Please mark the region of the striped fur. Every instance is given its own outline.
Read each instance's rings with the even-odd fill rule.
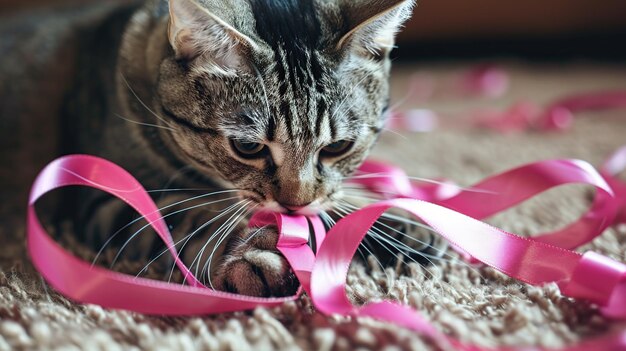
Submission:
[[[389,92],[388,82],[390,66],[388,55],[395,33],[411,12],[413,0],[179,0],[150,0],[139,7],[130,18],[118,46],[106,48],[119,53],[117,62],[90,67],[87,59],[75,80],[86,86],[99,86],[98,77],[115,80],[99,89],[78,90],[82,85],[70,87],[72,103],[60,112],[81,138],[67,137],[75,142],[63,151],[96,153],[124,166],[149,188],[203,188],[215,190],[238,189],[237,195],[251,207],[285,211],[287,207],[304,206],[302,214],[329,210],[341,196],[341,184],[365,159],[383,127]],[[276,292],[269,288],[268,282],[291,282],[284,260],[271,250],[276,239],[275,230],[264,228],[262,237],[247,241],[254,233],[244,229],[246,212],[242,209],[240,222],[231,229],[231,239],[220,242],[218,253],[225,248],[230,254],[221,259],[222,264],[204,275],[214,275],[217,287],[254,295],[288,294],[294,286],[287,284]],[[100,246],[116,227],[132,218],[117,205],[95,198],[94,205],[86,207],[89,237],[87,241],[96,247]],[[171,218],[175,237],[182,238],[215,216],[213,210],[224,209],[224,203],[212,207],[207,205]],[[204,228],[184,251],[186,263],[190,264],[215,230],[228,221],[224,218]],[[244,159],[231,147],[234,141],[265,144],[268,150],[260,158]],[[342,140],[352,141],[354,145],[347,153],[334,157],[321,157],[320,149]],[[149,235],[139,235],[125,251],[140,257],[152,245]],[[165,206],[195,194],[159,195],[159,204]],[[105,20],[97,33],[105,32],[113,36],[120,26],[107,26]],[[171,206],[166,212],[182,210],[184,206]],[[84,40],[95,43],[100,39],[95,35]],[[93,113],[94,101],[103,108]],[[89,59],[94,52],[79,52]],[[265,264],[259,264],[258,257],[267,257]],[[202,203],[193,200],[185,206]],[[203,263],[208,257],[200,254]]]

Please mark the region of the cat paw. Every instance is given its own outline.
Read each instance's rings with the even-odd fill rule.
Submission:
[[[277,251],[276,246],[278,239],[277,227],[270,226],[262,228],[247,229],[242,237],[234,238],[226,252],[214,276],[214,287],[218,290],[250,296],[263,297],[280,297],[294,295],[299,287],[299,283],[286,259]]]

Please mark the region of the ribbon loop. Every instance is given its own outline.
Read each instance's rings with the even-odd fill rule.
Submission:
[[[365,175],[355,177],[353,181],[376,193],[383,195],[386,199],[409,198],[431,202],[454,210],[476,219],[482,220],[503,211],[511,208],[539,194],[556,187],[571,184],[591,185],[597,189],[591,208],[577,220],[563,228],[550,232],[536,234],[532,239],[567,249],[573,249],[589,242],[615,222],[615,217],[621,205],[622,210],[621,215],[626,223],[626,185],[612,177],[602,176],[587,162],[571,159],[562,159],[537,162],[521,166],[490,177],[465,190],[448,182],[436,184],[418,185],[410,182],[405,172],[390,165],[378,162],[366,161],[360,169]],[[616,201],[614,191],[623,192],[623,198]],[[626,164],[626,148],[619,156],[625,158],[622,163]]]
[[[171,235],[155,204],[137,180],[119,166],[100,158],[83,155],[71,155],[59,159],[51,163],[40,173],[33,186],[29,200],[27,223],[27,245],[33,264],[46,280],[58,291],[75,301],[96,304],[109,308],[130,310],[146,314],[173,315],[177,316],[227,312],[253,309],[259,306],[274,306],[296,299],[299,295],[281,298],[258,298],[221,292],[206,288],[201,284],[178,257]],[[40,223],[35,210],[34,205],[41,196],[55,189],[73,185],[92,187],[106,192],[126,202],[146,218],[166,244],[176,263],[191,284],[188,286],[152,280],[119,273],[96,266],[77,258],[56,243],[48,234]]]
[[[569,281],[561,284],[560,287],[563,294],[571,297],[585,299],[601,306],[607,306],[618,285],[623,283],[624,277],[626,273],[626,265],[594,252],[587,252],[582,256],[574,270]]]
[[[310,235],[308,221],[305,216],[288,216],[283,214],[266,212],[258,212],[253,215],[249,222],[248,227],[262,227],[270,225],[276,225],[279,234],[278,246],[285,247],[291,247],[296,248],[308,244]]]

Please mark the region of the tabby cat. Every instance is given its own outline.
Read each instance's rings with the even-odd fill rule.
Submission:
[[[102,156],[126,168],[154,193],[158,205],[163,208],[187,265],[215,288],[255,296],[285,295],[293,292],[297,284],[284,259],[275,249],[277,235],[274,227],[246,229],[245,218],[258,209],[304,214],[331,212],[342,202],[342,183],[362,164],[383,128],[388,107],[390,58],[396,32],[411,13],[414,0],[169,0],[151,0],[144,3],[118,1],[5,20],[2,26],[0,85],[2,95],[3,143],[21,144],[20,151],[11,155],[15,166],[6,179],[22,174],[29,180],[43,163],[61,154],[81,152]],[[135,235],[120,248],[130,257],[139,257],[162,249],[118,200],[97,196],[82,208],[85,242],[97,249],[122,226]]]

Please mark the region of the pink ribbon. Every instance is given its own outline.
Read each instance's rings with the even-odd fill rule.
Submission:
[[[489,129],[502,133],[507,133],[534,130],[545,131],[564,131],[570,129],[577,113],[586,111],[621,108],[626,108],[626,90],[608,90],[602,91],[583,92],[556,99],[543,107],[528,101],[519,101],[502,111],[490,109],[486,110],[479,110],[471,113],[470,123],[457,119],[448,128],[462,128],[477,127]],[[450,86],[443,90],[456,96],[472,96],[497,97],[503,95],[508,90],[510,78],[504,70],[494,65],[478,65],[460,75]],[[388,128],[416,132],[430,132],[439,128],[445,121],[434,111],[427,109],[413,109],[405,111],[392,111],[388,123]],[[423,73],[413,75],[409,82],[409,96],[415,101],[424,102],[433,98],[435,87],[435,79]]]
[[[509,132],[529,130],[552,131],[563,131],[571,128],[576,112],[605,109],[622,108],[626,107],[626,91],[617,91],[588,92],[569,96],[556,100],[543,109],[531,102],[519,102],[502,112],[481,112],[475,117],[476,125],[502,132]]]
[[[605,162],[600,171],[612,189],[615,195],[618,208],[617,216],[615,222],[617,224],[626,224],[626,183],[618,178],[619,174],[626,170],[626,146],[623,146],[613,153]]]
[[[487,112],[475,118],[477,125],[502,132],[508,132],[529,130],[552,131],[563,131],[571,128],[576,113],[584,111],[621,108],[626,108],[626,90],[588,92],[568,96],[556,100],[549,104],[546,108],[542,109],[534,104],[527,102],[518,103],[503,112]]]
[[[61,158],[53,162],[42,171],[34,183],[29,200],[27,235],[29,252],[34,265],[48,282],[57,290],[66,296],[80,302],[97,304],[109,308],[132,310],[141,313],[167,315],[194,315],[235,311],[255,308],[259,306],[274,306],[297,297],[263,299],[225,293],[206,288],[200,283],[178,257],[171,235],[156,206],[144,188],[129,174],[118,166],[108,161],[90,156],[74,155]],[[183,273],[190,286],[179,285],[141,278],[115,272],[92,265],[71,255],[49,237],[39,221],[35,212],[34,204],[41,196],[55,189],[74,185],[92,187],[106,192],[126,202],[149,221],[151,225],[166,244],[178,267]],[[306,241],[302,240],[302,252],[306,249]],[[290,245],[297,239],[294,237],[289,239]],[[291,218],[286,218],[286,223],[291,224]]]
[[[569,250],[585,243],[597,236],[624,213],[624,199],[615,199],[613,186],[621,192],[626,186],[615,177],[626,165],[626,151],[621,151],[612,157],[603,169],[604,178],[583,160],[556,160],[533,163],[489,178],[472,187],[481,191],[451,190],[449,185],[421,186],[411,182],[403,171],[382,163],[366,162],[360,170],[373,176],[357,178],[359,183],[374,192],[385,194],[389,199],[366,207],[349,215],[326,233],[319,218],[266,213],[257,213],[250,221],[251,226],[274,224],[279,228],[280,238],[277,247],[290,263],[302,286],[297,295],[285,298],[256,298],[219,292],[204,287],[178,258],[171,236],[153,201],[144,189],[131,175],[112,163],[95,157],[78,155],[58,159],[45,168],[35,182],[30,196],[28,214],[28,249],[35,266],[53,287],[68,297],[81,302],[151,314],[192,315],[251,309],[260,306],[273,306],[296,298],[303,290],[307,292],[316,308],[322,313],[375,318],[420,332],[441,344],[464,350],[483,350],[459,342],[440,333],[416,311],[392,302],[375,302],[361,307],[353,306],[346,295],[345,286],[349,264],[361,241],[375,221],[389,208],[401,208],[411,213],[432,227],[455,246],[475,259],[524,282],[535,285],[556,282],[565,296],[587,300],[597,304],[608,317],[626,319],[626,265],[592,252],[583,255]],[[185,286],[139,278],[96,267],[71,255],[50,238],[41,225],[35,212],[34,203],[48,191],[71,185],[87,186],[102,190],[125,201],[148,220],[168,247],[178,266],[191,286]],[[543,191],[566,184],[586,184],[597,189],[594,202],[586,213],[566,228],[532,238],[520,237],[491,226],[479,220],[511,207]],[[591,340],[566,350],[607,349],[626,349],[626,333],[617,333],[595,340]],[[317,245],[317,257],[309,247],[309,228],[313,229]]]

